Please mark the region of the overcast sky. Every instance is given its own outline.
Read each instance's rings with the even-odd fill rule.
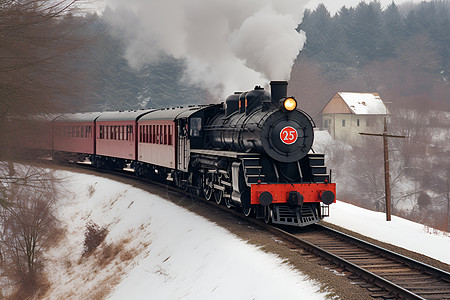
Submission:
[[[313,9],[317,7],[319,3],[324,3],[325,5],[332,14],[340,10],[341,7],[345,5],[347,7],[356,7],[359,3],[363,1],[359,0],[338,0],[340,1],[332,0],[310,0],[308,3],[307,8]],[[419,3],[423,1],[421,0],[394,0],[394,2],[398,5],[404,3],[412,2],[415,3]],[[388,5],[392,3],[392,0],[379,0],[379,1],[382,5],[383,8],[387,7]],[[370,0],[366,0],[367,3],[371,2]]]

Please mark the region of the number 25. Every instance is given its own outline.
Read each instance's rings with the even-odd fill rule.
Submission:
[[[294,132],[292,131],[285,131],[284,133],[285,135],[284,140],[294,140],[295,136],[294,138]]]

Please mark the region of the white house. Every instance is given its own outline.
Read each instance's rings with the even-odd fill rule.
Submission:
[[[338,92],[333,97],[325,106],[322,110],[322,128],[328,131],[334,139],[341,140],[353,145],[359,145],[363,137],[358,133],[363,132],[382,132],[383,119],[388,113],[387,107],[377,93],[366,93]]]

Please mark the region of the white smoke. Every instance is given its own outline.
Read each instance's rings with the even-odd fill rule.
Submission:
[[[185,80],[206,88],[214,94],[222,96],[227,95],[237,90],[249,90],[255,85],[265,84],[271,80],[288,80],[293,63],[303,45],[306,38],[303,32],[298,33],[296,29],[302,18],[304,5],[308,0],[126,0],[107,0],[107,5],[113,9],[106,9],[104,16],[126,41],[126,57],[131,67],[138,68],[148,63],[155,63],[165,55],[184,60],[187,66]]]

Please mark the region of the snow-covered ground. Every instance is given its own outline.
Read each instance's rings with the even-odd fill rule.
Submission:
[[[319,285],[288,266],[278,257],[268,254],[241,240],[222,228],[200,217],[161,198],[130,186],[94,176],[64,172],[67,179],[67,192],[59,207],[59,216],[67,225],[67,239],[48,254],[50,261],[48,267],[52,288],[47,296],[51,299],[73,298],[77,299],[106,297],[110,299],[323,299],[327,295],[319,290]],[[384,214],[368,211],[339,201],[330,208],[331,216],[327,221],[374,238],[419,252],[450,264],[450,237],[440,232],[430,232],[421,225],[395,217],[392,222],[386,222]],[[104,244],[88,258],[82,258],[85,226],[90,220],[109,229],[109,233]]]
[[[337,203],[330,206],[330,217],[324,220],[328,222],[342,227],[383,242],[389,243],[415,252],[423,254],[450,265],[450,233],[439,231],[417,223],[401,218],[395,216],[391,216],[391,221],[386,221],[386,213],[370,211],[338,200]]]
[[[52,287],[48,299],[92,299],[106,297],[110,299],[291,299],[323,299],[327,295],[319,290],[319,285],[283,263],[282,259],[262,251],[236,237],[224,229],[178,206],[159,197],[124,184],[93,176],[65,172],[67,192],[59,208],[59,216],[67,225],[67,239],[49,253],[48,270]],[[88,258],[82,258],[85,228],[89,220],[109,229],[105,244]]]

